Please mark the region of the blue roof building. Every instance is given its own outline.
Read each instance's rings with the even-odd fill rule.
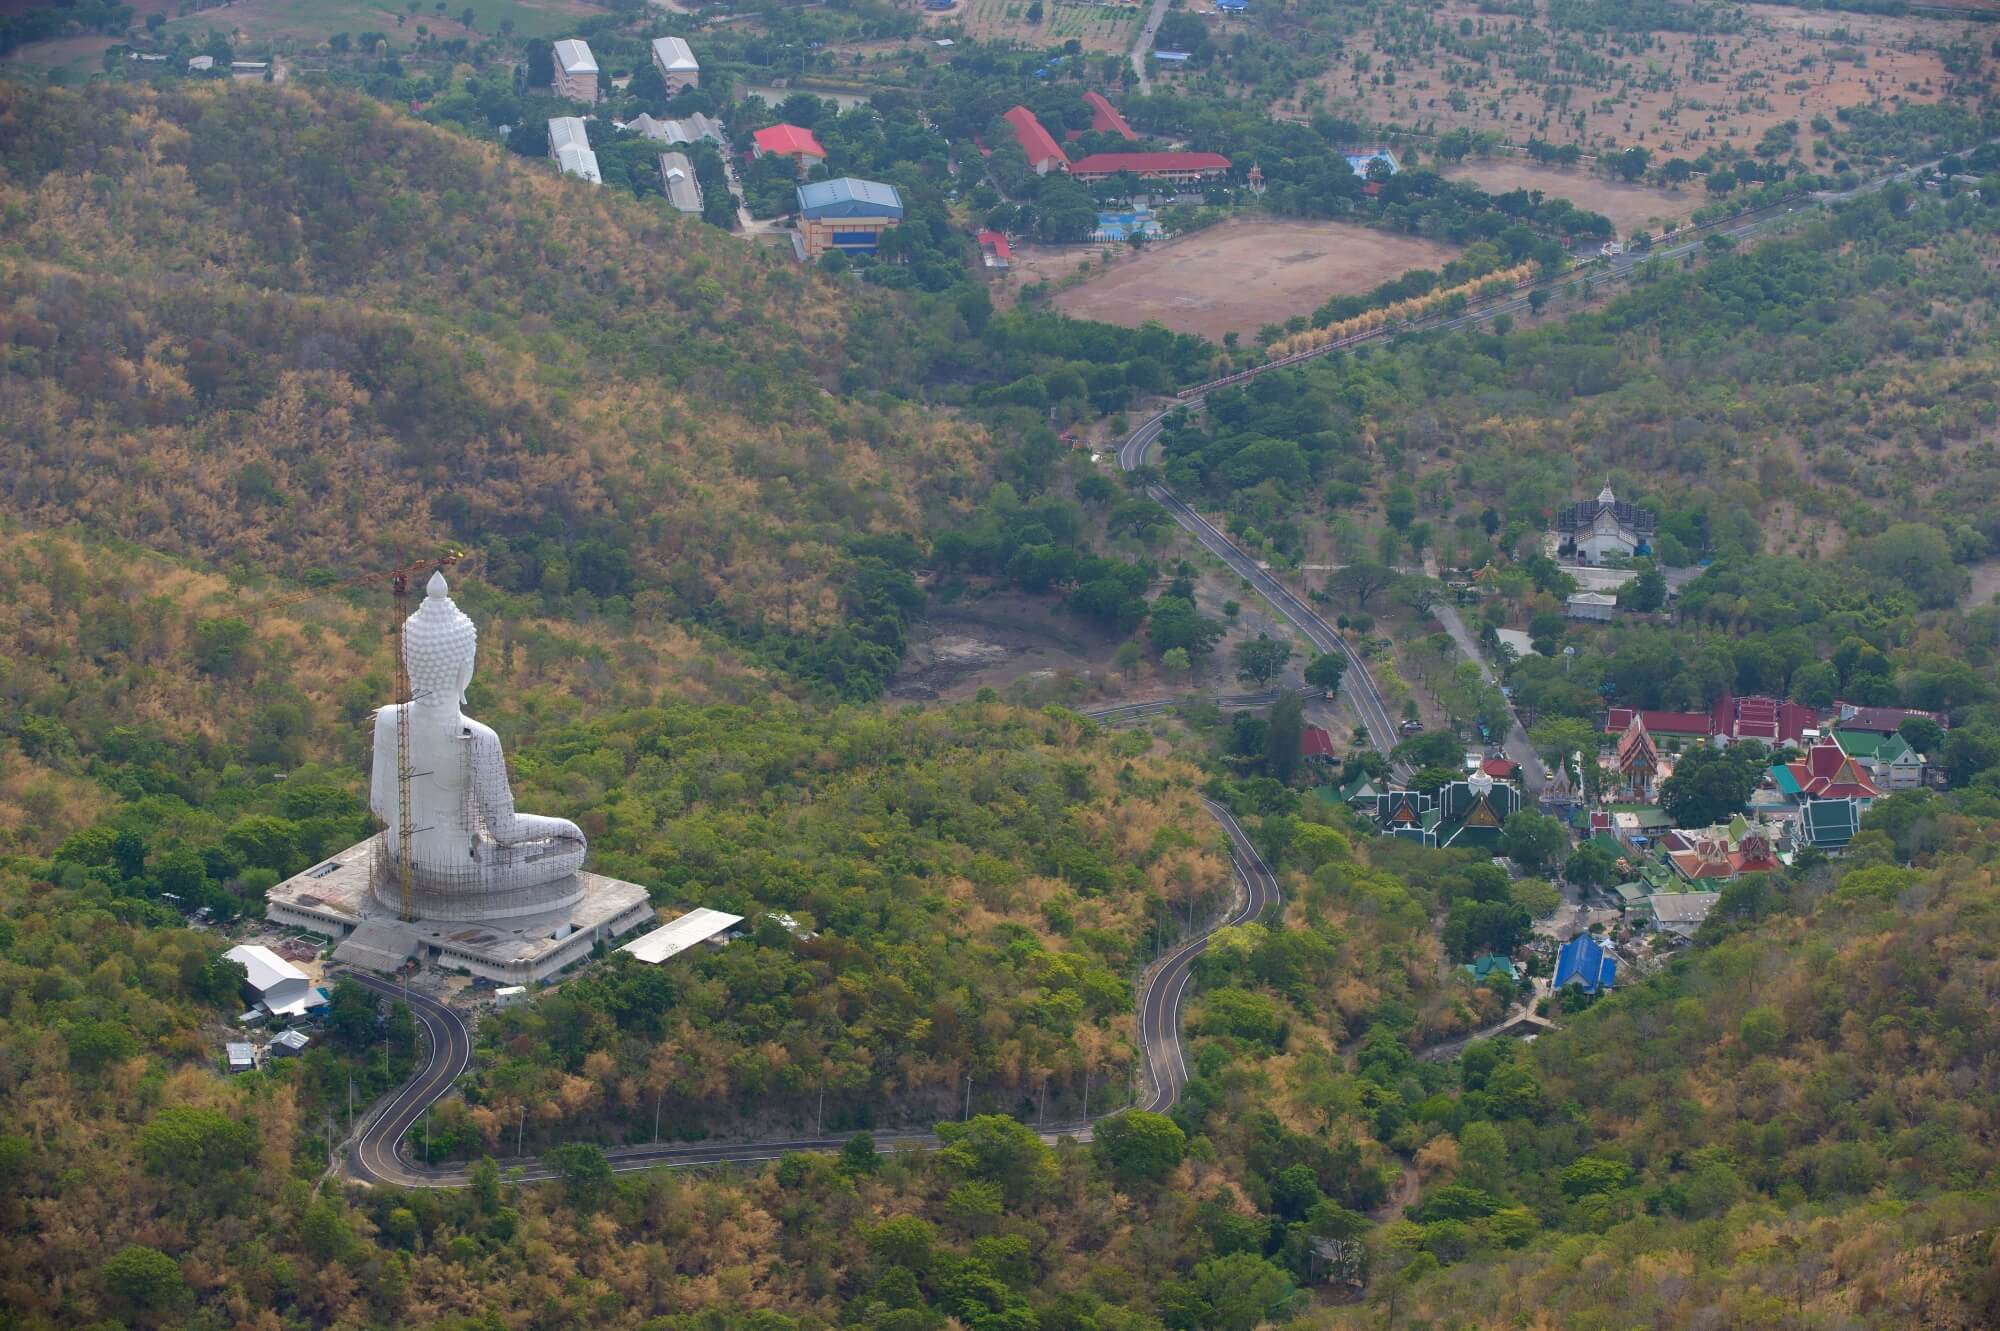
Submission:
[[[1215,0],[1215,7],[1218,12],[1227,13],[1241,13],[1247,11],[1248,5],[1248,0]]]
[[[813,220],[860,217],[901,219],[904,207],[895,188],[889,184],[849,177],[835,179],[812,182],[799,186],[797,192],[800,216]]]
[[[1587,994],[1612,989],[1615,981],[1616,958],[1612,951],[1590,934],[1580,934],[1564,945],[1558,953],[1552,986],[1558,990],[1572,983],[1579,984]]]

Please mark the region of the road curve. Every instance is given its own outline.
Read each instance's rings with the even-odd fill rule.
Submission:
[[[447,1092],[470,1064],[471,1035],[463,1019],[448,1006],[422,994],[362,972],[346,972],[346,976],[381,996],[406,1001],[429,1039],[429,1060],[410,1080],[377,1105],[350,1144],[346,1158],[346,1171],[351,1178],[367,1183],[425,1187],[431,1180],[430,1171],[408,1164],[399,1157],[396,1146],[431,1104]]]
[[[1138,1028],[1141,1046],[1146,1053],[1148,1073],[1154,1089],[1152,1099],[1140,1108],[1162,1114],[1176,1103],[1189,1080],[1181,1029],[1182,1012],[1195,963],[1208,946],[1217,928],[1254,921],[1282,899],[1278,883],[1233,815],[1220,804],[1204,798],[1205,805],[1230,838],[1235,867],[1245,883],[1245,902],[1225,920],[1178,947],[1153,968],[1139,999]]]
[[[434,999],[372,975],[344,972],[382,997],[407,1001],[430,1040],[429,1059],[422,1069],[374,1108],[344,1155],[344,1173],[352,1182],[413,1188],[463,1187],[470,1179],[466,1169],[436,1169],[402,1159],[396,1148],[428,1107],[448,1091],[470,1063],[470,1031],[456,1012]],[[1164,1114],[1176,1103],[1189,1079],[1180,1022],[1194,965],[1217,929],[1256,919],[1282,899],[1277,880],[1239,823],[1223,805],[1204,799],[1208,811],[1230,838],[1234,871],[1245,884],[1244,902],[1225,919],[1215,922],[1154,965],[1143,982],[1138,1004],[1137,1034],[1153,1091],[1143,1109]],[[614,1148],[605,1154],[614,1172],[776,1160],[793,1151],[838,1151],[848,1139],[847,1135],[800,1137],[749,1143],[664,1144]],[[940,1139],[927,1131],[872,1133],[879,1149],[935,1149]],[[511,1179],[541,1182],[556,1177],[555,1171],[533,1158],[501,1162]],[[1108,1115],[1091,1120],[1042,1124],[1037,1129],[1046,1139],[1066,1135],[1088,1138],[1092,1125]]]
[[[1147,493],[1167,510],[1174,520],[1247,582],[1320,652],[1342,654],[1349,666],[1342,686],[1357,707],[1372,746],[1387,757],[1397,740],[1396,724],[1367,666],[1341,635],[1306,604],[1201,515],[1163,486],[1147,485]],[[1200,405],[1198,401],[1177,404],[1143,422],[1121,445],[1118,455],[1119,466],[1127,473],[1143,466],[1168,417],[1173,411]]]

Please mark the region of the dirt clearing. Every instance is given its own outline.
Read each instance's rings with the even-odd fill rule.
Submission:
[[[1456,128],[1498,132],[1517,145],[1535,136],[1595,152],[1643,145],[1658,157],[1694,157],[1717,146],[1751,150],[1772,127],[1791,122],[1802,153],[1822,137],[1808,128],[1816,116],[1832,120],[1841,108],[1943,102],[1954,85],[1944,54],[1953,45],[1984,52],[1993,34],[1981,23],[1912,15],[1872,15],[1754,3],[1717,11],[1711,30],[1604,34],[1553,24],[1544,4],[1531,18],[1488,13],[1478,0],[1444,0],[1432,10],[1392,7],[1346,42],[1353,57],[1336,63],[1310,87],[1272,108],[1281,114],[1304,116],[1327,110],[1434,136]],[[1957,99],[1973,99],[1990,76],[1985,71],[1961,84]]]
[[[1130,327],[1154,318],[1173,330],[1203,335],[1219,342],[1227,332],[1250,338],[1264,324],[1280,324],[1294,315],[1309,314],[1332,296],[1362,293],[1411,269],[1440,267],[1458,252],[1449,246],[1347,223],[1257,220],[1229,222],[1149,247],[1143,253],[1116,258],[1110,268],[1056,294],[1053,304],[1067,314]],[[1022,280],[1060,278],[1085,257],[1097,266],[1099,251],[1061,250],[1027,256]]]
[[[1612,221],[1621,237],[1640,229],[1659,230],[1664,222],[1684,222],[1705,199],[1699,190],[1676,191],[1608,180],[1580,168],[1571,170],[1539,165],[1526,159],[1496,158],[1450,167],[1443,172],[1448,178],[1468,181],[1495,195],[1517,189],[1538,190],[1549,197],[1566,199],[1577,207],[1601,213]]]

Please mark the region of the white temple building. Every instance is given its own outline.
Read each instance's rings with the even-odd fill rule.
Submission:
[[[335,960],[390,973],[415,958],[508,984],[536,983],[588,956],[594,947],[656,918],[645,888],[585,871],[586,838],[571,821],[517,812],[496,732],[461,713],[476,654],[477,629],[451,600],[442,574],[434,574],[422,605],[404,624],[400,645],[410,680],[412,702],[384,706],[375,719],[370,805],[386,830],[269,890],[267,918],[339,939]],[[398,768],[402,752],[408,752],[410,834],[404,838]],[[398,854],[407,843],[409,918],[404,918],[405,874]]]

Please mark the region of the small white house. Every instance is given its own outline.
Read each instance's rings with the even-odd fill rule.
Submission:
[[[527,1000],[528,992],[525,986],[503,986],[495,990],[494,997],[496,1008],[503,1009],[510,1008]]]
[[[215,62],[213,57],[208,55],[200,55],[189,59],[187,67],[190,72],[211,72],[214,68]]]

